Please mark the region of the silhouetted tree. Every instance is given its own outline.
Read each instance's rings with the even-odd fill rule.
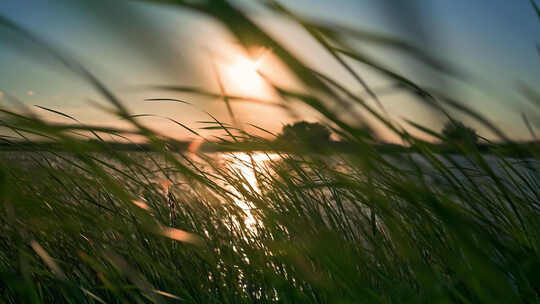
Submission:
[[[302,122],[297,122],[291,125],[292,124],[285,125],[282,130],[282,134],[279,135],[278,140],[285,141],[292,141],[315,144],[318,143],[326,143],[330,141],[330,136],[331,134],[328,128],[318,123],[312,123],[304,121],[300,121]]]
[[[443,128],[442,133],[446,139],[452,142],[459,143],[476,144],[478,140],[478,136],[475,130],[463,124],[462,122],[451,120],[446,123]]]

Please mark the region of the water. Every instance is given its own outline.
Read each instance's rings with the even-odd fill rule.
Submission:
[[[253,204],[241,194],[246,191],[255,195],[263,195],[257,176],[273,175],[274,166],[282,157],[274,153],[210,153],[206,154],[187,154],[188,157],[177,156],[177,161],[200,174],[213,174],[218,177],[228,176],[233,178],[226,179],[214,178],[216,184],[231,192],[235,204],[244,212],[244,225],[254,231],[259,224],[252,213]],[[530,200],[537,200],[536,193],[526,187],[522,189],[515,186],[515,181],[529,181],[534,184],[539,178],[538,162],[533,159],[500,158],[488,155],[483,157],[488,168],[481,168],[463,156],[457,155],[438,156],[438,161],[454,176],[466,185],[468,179],[478,185],[489,188],[493,185],[493,177],[500,179],[515,195],[525,196]],[[181,186],[185,183],[185,177],[171,160],[167,160],[157,153],[139,152],[120,152],[142,168],[132,165],[125,165],[118,159],[111,160],[104,154],[91,154],[97,159],[125,171],[135,179],[151,182],[165,195]],[[0,152],[0,161],[22,168],[33,170],[38,166],[43,165],[62,170],[77,170],[74,165],[79,162],[73,155],[66,153],[26,152]],[[424,157],[418,154],[412,153],[385,157],[385,159],[398,168],[411,171],[411,178],[421,178],[437,187],[443,188],[449,186],[447,181],[435,167]],[[322,158],[335,170],[346,173],[352,166],[342,163],[349,155],[341,155]],[[107,168],[109,173],[123,182],[130,182],[117,171]],[[142,199],[137,199],[133,202],[143,209],[147,207]],[[236,181],[235,185],[228,184],[232,180]],[[492,172],[494,176],[489,176],[488,171]],[[421,170],[420,175],[414,170]]]

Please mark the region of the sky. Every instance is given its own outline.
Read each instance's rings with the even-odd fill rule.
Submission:
[[[194,128],[204,126],[197,122],[209,120],[207,112],[224,121],[231,121],[225,106],[219,99],[152,90],[149,85],[187,85],[204,87],[217,92],[218,88],[213,68],[218,69],[228,93],[246,95],[268,100],[276,98],[252,70],[252,63],[232,37],[216,22],[196,13],[176,9],[171,6],[148,4],[137,1],[126,2],[130,10],[102,1],[2,0],[0,13],[82,63],[117,94],[134,114],[152,114],[174,118]],[[417,10],[411,10],[401,1],[361,0],[305,0],[285,1],[281,4],[299,15],[405,39],[470,75],[467,79],[455,79],[439,75],[401,54],[362,43],[357,45],[394,69],[423,84],[446,90],[486,116],[513,138],[521,140],[531,139],[521,117],[525,112],[534,123],[539,114],[519,93],[518,86],[522,82],[534,87],[540,79],[540,60],[535,43],[540,40],[540,23],[527,0],[494,0],[488,1],[448,0],[413,1]],[[122,122],[93,106],[91,102],[106,103],[87,83],[51,59],[16,43],[17,38],[0,28],[0,90],[5,95],[0,103],[9,106],[5,94],[15,96],[27,105],[40,105],[67,113],[86,123],[124,126]],[[235,5],[246,10],[253,20],[309,65],[334,77],[356,92],[362,91],[351,77],[308,35],[296,24],[264,9],[251,0],[235,0]],[[275,107],[239,102],[232,105],[236,117],[244,123],[250,123],[278,132],[283,124],[300,119],[316,120],[320,117],[305,107],[295,106],[296,116]],[[443,123],[422,105],[403,93],[382,98],[384,106],[393,117],[410,119],[438,129]],[[262,59],[256,67],[276,81],[295,88],[299,85],[271,53],[261,45]],[[145,118],[144,122],[168,135],[182,139],[189,139],[191,134],[166,120],[157,118]],[[358,65],[357,70],[373,88],[385,84],[385,79]],[[146,98],[182,98],[193,105],[170,102],[145,102]],[[488,138],[491,134],[473,121],[467,122]],[[64,118],[42,111],[49,119],[65,122]]]

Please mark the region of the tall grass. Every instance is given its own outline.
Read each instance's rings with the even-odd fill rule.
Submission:
[[[540,221],[539,178],[536,164],[525,165],[496,154],[486,158],[475,146],[448,142],[440,133],[413,122],[398,122],[389,118],[382,107],[373,106],[359,94],[350,91],[331,76],[309,68],[250,20],[245,13],[225,1],[195,2],[176,1],[177,5],[206,14],[220,22],[245,46],[268,46],[306,86],[302,93],[279,87],[266,78],[284,102],[299,101],[320,113],[334,130],[356,153],[345,154],[308,143],[284,151],[277,143],[216,121],[211,125],[223,131],[223,146],[242,141],[276,156],[258,162],[250,151],[246,157],[231,156],[218,160],[206,154],[170,152],[168,138],[143,124],[99,79],[70,57],[6,19],[1,24],[37,50],[53,56],[97,89],[110,103],[110,111],[131,124],[131,128],[125,130],[79,124],[54,124],[33,115],[31,109],[2,108],[1,124],[17,136],[1,139],[26,151],[5,153],[0,161],[0,296],[5,302],[184,303],[537,303],[540,296]],[[423,87],[349,45],[351,37],[403,51],[445,74],[453,71],[408,43],[379,35],[316,23],[300,17],[270,0],[267,7],[299,23],[367,90],[371,100],[379,97],[347,62],[352,59],[385,75],[397,88],[414,94],[418,100],[450,120],[449,108],[461,112],[492,130],[502,140],[510,140],[486,118],[454,100]],[[411,153],[381,155],[368,121],[353,125],[342,118],[342,112],[359,108],[358,117],[367,115],[400,137]],[[141,136],[149,142],[153,153],[120,153],[101,139],[105,133],[118,137]],[[412,127],[454,147],[460,154],[437,153],[437,146],[411,135]],[[183,86],[159,86],[163,90],[222,97],[226,101],[234,96]],[[46,148],[36,143],[43,139],[53,143],[56,148]],[[246,221],[246,206],[253,221]],[[80,133],[97,140],[81,139]],[[181,129],[188,127],[175,120]]]

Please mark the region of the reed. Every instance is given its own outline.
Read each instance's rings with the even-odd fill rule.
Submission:
[[[300,102],[316,110],[354,153],[300,142],[285,152],[277,141],[259,137],[214,119],[206,125],[223,132],[221,145],[228,147],[239,141],[247,152],[250,146],[263,152],[223,153],[219,158],[198,151],[178,152],[167,149],[171,139],[146,125],[141,114],[134,115],[101,80],[72,58],[6,19],[0,19],[0,24],[30,44],[35,50],[51,55],[89,83],[109,101],[110,111],[131,124],[128,130],[82,124],[58,110],[41,108],[72,119],[74,124],[55,124],[35,116],[32,109],[1,108],[1,124],[16,136],[0,138],[12,146],[23,145],[25,153],[3,152],[0,164],[0,297],[7,303],[35,302],[68,303],[415,303],[537,303],[540,295],[540,224],[539,176],[535,159],[508,158],[496,150],[488,157],[475,146],[454,142],[437,131],[413,122],[398,122],[386,115],[376,89],[369,88],[348,61],[352,60],[378,71],[396,84],[395,89],[414,94],[420,102],[451,121],[448,109],[456,110],[485,126],[506,143],[511,140],[483,115],[450,98],[418,84],[348,44],[351,38],[398,50],[443,73],[453,74],[453,70],[412,45],[389,37],[306,20],[273,1],[266,1],[267,8],[301,24],[358,82],[367,95],[351,91],[323,71],[314,71],[256,25],[244,12],[226,1],[172,1],[182,9],[193,9],[218,21],[245,46],[268,46],[304,84],[306,90],[299,92],[280,87],[265,78],[282,99],[277,103]],[[384,154],[376,147],[379,143],[368,121],[376,121],[401,139],[409,152]],[[136,135],[145,139],[151,152],[119,152],[102,139],[104,134],[125,138]],[[236,96],[184,86],[154,86],[160,89],[222,98],[226,103]],[[411,128],[432,136],[458,153],[441,153],[436,146],[411,134]],[[343,111],[354,111],[371,119],[353,124],[343,118]],[[178,126],[198,135],[197,129],[172,118]],[[382,107],[373,104],[367,99],[380,101]],[[44,139],[52,145],[39,146]],[[532,147],[529,155],[539,156]]]

